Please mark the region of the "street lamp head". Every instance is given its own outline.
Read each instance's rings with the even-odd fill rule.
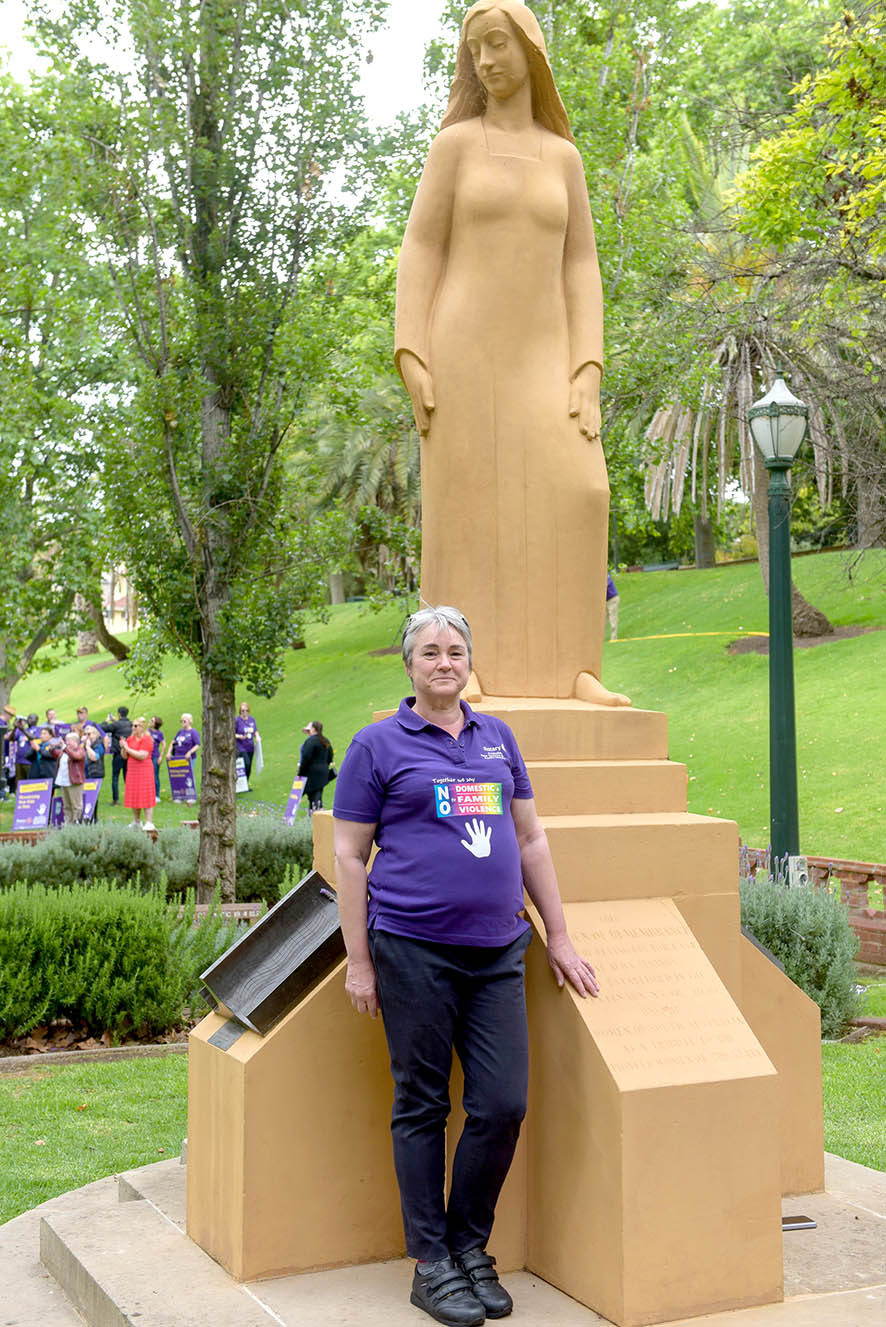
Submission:
[[[781,373],[777,371],[776,379],[770,391],[748,409],[748,420],[754,440],[765,462],[790,467],[805,436],[809,408],[790,393]]]

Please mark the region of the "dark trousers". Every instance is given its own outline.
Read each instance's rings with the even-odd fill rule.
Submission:
[[[391,1129],[408,1255],[427,1262],[486,1246],[493,1226],[496,1202],[510,1166],[525,1113],[528,1081],[528,1039],[524,985],[524,956],[531,936],[528,931],[508,946],[491,948],[434,944],[373,930],[369,938],[395,1087]],[[450,1110],[449,1081],[454,1047],[463,1068],[466,1121],[455,1153],[449,1201],[445,1202],[446,1123]]]
[[[120,753],[115,752],[112,757],[112,802],[117,805],[118,799],[119,779],[122,772],[125,785],[126,758]]]

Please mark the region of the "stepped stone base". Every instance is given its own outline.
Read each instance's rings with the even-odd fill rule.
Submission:
[[[243,1285],[235,1282],[183,1234],[186,1169],[176,1161],[166,1161],[95,1184],[53,1200],[0,1227],[0,1261],[5,1269],[1,1321],[23,1327],[110,1327],[358,1327],[419,1327],[424,1320],[407,1300],[413,1264],[398,1260]],[[805,1212],[817,1222],[817,1229],[784,1236],[785,1303],[705,1316],[705,1327],[879,1327],[886,1318],[886,1278],[882,1234],[886,1217],[886,1175],[835,1157],[828,1157],[828,1191],[788,1201],[785,1213]],[[607,1319],[568,1298],[535,1274],[511,1273],[506,1280],[515,1298],[513,1327],[607,1327]],[[693,1327],[699,1320],[681,1318],[669,1327]],[[43,1268],[37,1261],[38,1241],[45,1252]]]

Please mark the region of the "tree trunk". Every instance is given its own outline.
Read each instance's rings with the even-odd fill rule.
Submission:
[[[760,568],[767,596],[769,591],[769,557],[768,472],[755,447],[754,449],[755,485],[753,499],[753,506]],[[792,603],[792,628],[794,636],[822,636],[833,633],[832,625],[823,613],[807,601],[792,581],[791,585]]]
[[[345,602],[344,579],[344,574],[339,571],[331,573],[329,578],[330,598],[333,605],[343,604]]]
[[[234,902],[236,895],[236,763],[234,731],[234,688],[213,672],[204,668],[202,679],[202,730],[201,734],[200,841],[197,874],[197,902],[210,902],[216,886],[221,888],[222,902]]]
[[[94,623],[95,635],[102,647],[116,659],[121,662],[127,658],[130,652],[130,648],[110,631],[105,622],[100,599],[97,597],[85,596],[86,609]]]
[[[878,475],[879,483],[871,482],[871,476],[859,470],[856,475],[857,511],[857,547],[862,550],[874,547],[886,547],[886,493],[882,485],[882,475]]]
[[[695,564],[697,568],[708,568],[715,566],[715,547],[713,521],[709,518],[704,518],[699,512],[693,512],[693,523],[695,547]]]
[[[77,639],[76,654],[78,658],[99,652],[99,643],[94,629],[85,628],[77,631]],[[79,593],[74,597],[74,607],[77,614],[82,617],[88,614],[88,607],[85,597]]]

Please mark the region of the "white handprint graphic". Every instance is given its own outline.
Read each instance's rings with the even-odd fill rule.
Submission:
[[[478,859],[488,857],[491,853],[491,828],[487,827],[484,821],[476,820],[466,822],[465,829],[469,837],[468,840],[461,840],[461,844]]]

